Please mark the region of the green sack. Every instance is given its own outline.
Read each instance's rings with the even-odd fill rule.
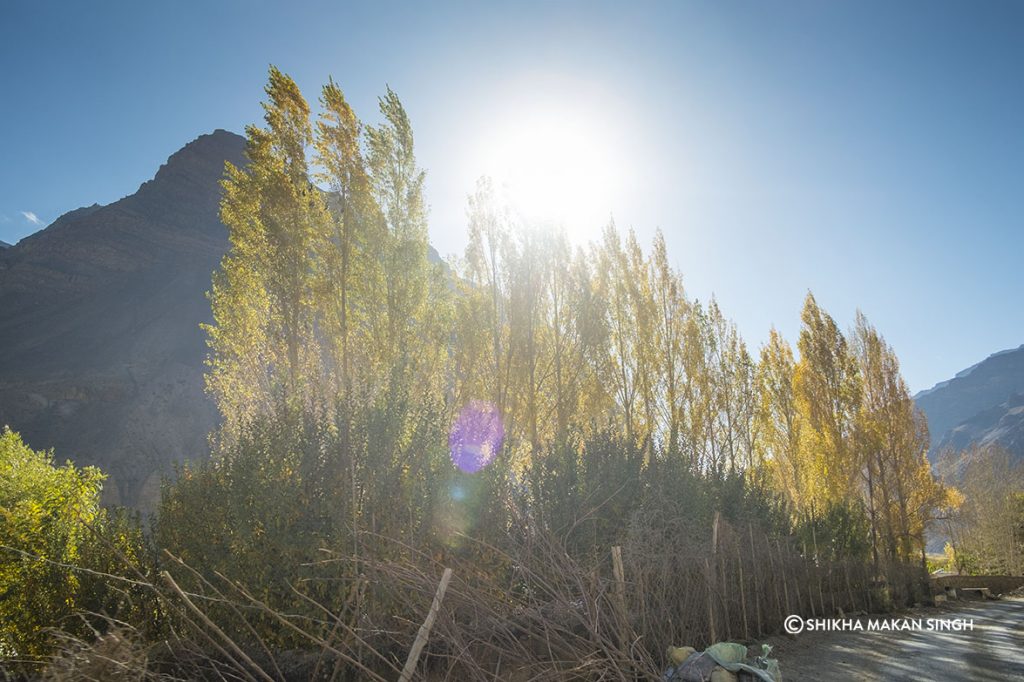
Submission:
[[[704,651],[712,656],[720,665],[743,663],[747,655],[747,647],[740,644],[728,642],[720,642],[709,647]]]
[[[747,651],[746,647],[737,643],[721,642],[708,647],[704,652],[719,665],[731,672],[738,672],[743,671],[765,682],[781,682],[781,678],[778,663],[775,659],[766,658],[770,652],[770,647],[765,646],[763,657],[758,657],[758,667],[749,665],[745,663]]]

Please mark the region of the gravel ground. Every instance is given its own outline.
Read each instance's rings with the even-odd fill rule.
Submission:
[[[867,631],[867,616],[856,619],[863,623],[865,630],[848,632],[807,632],[774,638],[768,642],[774,646],[773,656],[779,660],[783,679],[787,682],[799,680],[855,681],[876,680],[967,680],[974,682],[1024,680],[1024,598],[1010,598],[997,601],[961,601],[938,607],[916,609],[886,619],[916,618],[927,619],[973,619],[974,631]]]

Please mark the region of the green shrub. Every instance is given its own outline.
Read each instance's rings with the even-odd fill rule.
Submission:
[[[104,476],[96,467],[75,467],[69,462],[61,466],[54,465],[52,452],[31,450],[16,433],[6,428],[0,436],[0,657],[36,658],[47,654],[53,643],[51,632],[81,633],[104,628],[104,616],[126,617],[126,608],[145,609],[143,596],[122,588],[131,584],[101,575],[124,571],[126,559],[143,566],[147,558],[138,520],[124,513],[104,510],[98,504]],[[152,620],[152,612],[143,614]]]

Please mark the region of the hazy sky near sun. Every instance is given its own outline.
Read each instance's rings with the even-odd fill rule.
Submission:
[[[992,0],[985,2],[695,2],[397,3],[171,2],[155,3],[3,2],[0,11],[0,239],[12,243],[79,205],[110,202],[135,191],[171,153],[198,135],[220,127],[240,132],[258,119],[268,63],[292,75],[311,101],[331,74],[364,120],[376,121],[376,98],[389,83],[400,95],[413,121],[420,164],[427,169],[431,240],[442,254],[461,253],[465,242],[465,197],[492,160],[531,147],[517,144],[534,130],[572,129],[563,153],[581,157],[598,188],[591,202],[579,186],[571,192],[587,212],[574,237],[596,236],[607,214],[649,244],[656,228],[664,230],[672,258],[692,295],[705,299],[713,293],[755,349],[773,324],[795,342],[802,299],[808,289],[846,327],[860,307],[896,348],[911,387],[919,391],[998,350],[1024,344],[1024,2]]]

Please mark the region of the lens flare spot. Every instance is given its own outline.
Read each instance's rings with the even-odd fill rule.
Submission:
[[[487,401],[472,401],[462,409],[452,427],[449,439],[450,456],[454,464],[464,473],[476,473],[489,464],[500,450],[504,439],[504,430],[501,417],[496,406]]]

